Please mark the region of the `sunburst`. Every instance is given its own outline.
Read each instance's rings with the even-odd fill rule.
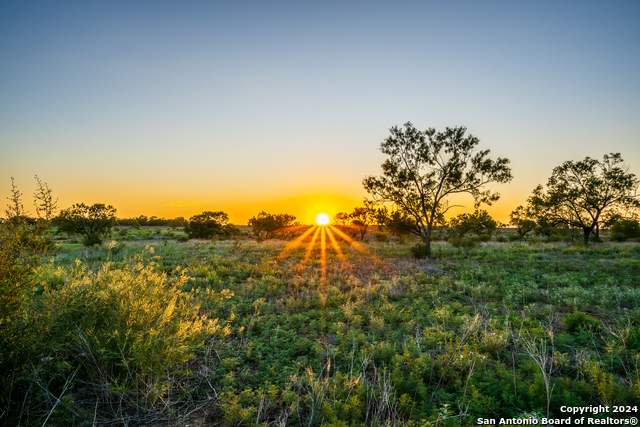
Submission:
[[[347,261],[338,241],[338,238],[344,241],[359,251],[365,253],[367,252],[365,248],[344,232],[335,226],[330,224],[330,217],[324,213],[319,213],[316,217],[316,225],[311,226],[293,241],[286,245],[278,257],[281,259],[292,250],[302,245],[305,240],[312,236],[306,248],[305,253],[301,262],[301,266],[306,265],[310,259],[314,249],[319,245],[320,253],[321,279],[321,283],[324,287],[327,275],[327,238],[330,244],[338,258],[345,266]]]

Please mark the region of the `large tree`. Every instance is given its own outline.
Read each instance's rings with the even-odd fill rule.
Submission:
[[[444,132],[437,132],[432,128],[422,131],[418,130],[408,121],[402,130],[396,126],[390,129],[391,135],[381,143],[381,151],[389,157],[382,165],[383,177],[368,176],[363,181],[364,186],[377,202],[392,202],[401,213],[413,219],[419,228],[426,247],[426,255],[431,256],[430,246],[432,229],[437,219],[442,217],[449,210],[451,197],[457,194],[468,193],[474,197],[476,208],[484,203],[489,205],[498,199],[500,195],[485,188],[490,182],[505,183],[513,179],[506,157],[493,160],[488,157],[489,150],[475,151],[480,140],[470,134],[466,135],[466,127],[446,128]]]
[[[529,207],[544,216],[545,220],[557,224],[561,224],[582,229],[584,242],[588,244],[589,235],[593,233],[597,235],[599,225],[605,222],[609,214],[618,210],[636,207],[640,207],[640,201],[637,194],[638,178],[622,166],[623,160],[619,153],[612,153],[604,156],[602,161],[588,157],[581,161],[567,161],[553,170],[552,175],[548,180],[546,190],[540,185],[533,190],[533,194],[528,200]]]

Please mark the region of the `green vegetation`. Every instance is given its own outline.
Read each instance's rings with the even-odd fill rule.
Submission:
[[[432,128],[422,131],[418,130],[408,121],[403,130],[395,126],[390,129],[391,135],[381,143],[380,150],[389,157],[382,165],[383,177],[368,176],[363,181],[364,188],[379,203],[393,203],[400,221],[405,224],[413,223],[409,228],[414,233],[418,231],[424,242],[427,256],[431,255],[432,230],[437,223],[442,220],[451,206],[450,201],[453,195],[467,193],[474,197],[476,209],[482,204],[490,204],[499,199],[499,194],[486,189],[487,184],[494,182],[499,183],[507,183],[513,179],[507,158],[499,158],[495,161],[488,157],[490,150],[476,150],[480,140],[471,134],[466,135],[466,127],[446,128],[444,132],[437,132]]]
[[[238,230],[233,225],[228,223],[229,218],[227,213],[220,211],[206,211],[202,213],[191,217],[184,229],[190,239],[198,239],[227,238],[237,234]]]
[[[83,238],[83,244],[86,246],[98,245],[102,243],[116,222],[116,210],[112,205],[98,204],[87,206],[82,202],[62,211],[59,216],[59,229],[68,233],[81,235]]]
[[[464,213],[452,218],[449,222],[450,229],[455,234],[459,236],[463,236],[467,234],[473,233],[479,236],[491,236],[497,227],[497,222],[489,215],[487,211],[476,209],[476,211],[472,213]]]
[[[513,214],[520,213],[519,218],[534,219],[542,226],[555,226],[562,225],[581,229],[583,233],[583,241],[585,245],[589,243],[589,236],[593,234],[595,241],[599,239],[600,226],[609,222],[610,218],[619,216],[619,211],[640,207],[640,203],[636,191],[640,181],[622,165],[623,160],[619,152],[604,156],[602,161],[588,157],[579,162],[567,161],[555,168],[548,181],[546,190],[540,185],[534,189],[526,208],[519,207]]]
[[[248,226],[252,228],[255,237],[260,240],[271,239],[280,236],[285,239],[291,236],[295,230],[295,226],[299,225],[295,216],[288,214],[270,214],[262,211],[257,215],[248,220]]]
[[[339,212],[334,217],[334,221],[340,229],[352,238],[358,237],[362,242],[368,230],[371,225],[383,223],[387,215],[386,208],[375,208],[375,202],[365,199],[363,202],[363,206],[354,208],[351,213]]]
[[[25,298],[25,293],[33,284],[31,277],[34,269],[38,267],[41,257],[53,248],[47,232],[52,215],[56,208],[57,201],[53,199],[51,189],[36,176],[38,186],[34,195],[34,205],[36,209],[37,218],[30,218],[22,203],[22,194],[16,186],[12,177],[12,191],[9,204],[5,212],[6,218],[0,222],[0,348],[5,345],[2,339],[6,334],[7,329],[11,330],[13,321],[18,317],[20,308]]]
[[[476,425],[476,418],[565,416],[559,406],[636,405],[640,397],[640,290],[640,245],[608,243],[588,248],[546,243],[482,243],[462,253],[446,243],[433,244],[434,260],[413,260],[408,249],[417,242],[367,241],[365,254],[344,242],[339,242],[346,264],[328,248],[326,281],[321,279],[320,244],[313,248],[310,263],[300,265],[311,237],[281,258],[286,242],[246,240],[178,243],[178,231],[127,230],[127,241],[91,249],[69,242],[59,243],[56,252],[36,269],[17,322],[3,332],[2,372],[0,406],[3,425],[71,425],[198,422],[221,425],[389,425],[420,426],[432,423],[450,426]]]
[[[497,200],[498,195],[483,188],[490,182],[507,182],[512,178],[507,159],[488,160],[488,151],[473,152],[479,141],[461,128],[420,132],[407,123],[404,131],[393,127],[381,150],[390,157],[383,165],[383,178],[367,177],[363,184],[378,202],[393,202],[392,212],[365,200],[365,207],[337,215],[337,227],[296,227],[293,216],[262,213],[248,221],[255,238],[230,224],[227,213],[208,211],[185,220],[141,217],[117,220],[112,206],[77,204],[63,212],[49,229],[55,203],[47,186],[39,180],[34,202],[38,219],[28,218],[15,185],[0,231],[0,422],[5,426],[176,425],[265,426],[472,426],[481,418],[530,419],[580,417],[561,411],[562,407],[627,405],[637,413],[640,395],[640,246],[637,241],[639,222],[621,216],[640,204],[631,191],[638,179],[621,168],[617,153],[598,161],[567,162],[555,169],[545,191],[539,186],[526,205],[511,213],[515,232],[503,229],[479,205]],[[476,197],[475,211],[445,221],[450,195],[463,192]],[[267,240],[287,233],[295,242]],[[379,225],[373,238],[365,238],[375,221]],[[586,246],[591,233],[599,245]],[[612,413],[587,414],[600,419]],[[600,236],[600,225],[612,229]],[[584,245],[574,242],[581,231]],[[100,244],[105,238],[114,238],[108,246]]]
[[[622,219],[615,222],[611,227],[611,233],[613,238],[617,241],[625,241],[631,238],[640,237],[640,223],[636,220]]]

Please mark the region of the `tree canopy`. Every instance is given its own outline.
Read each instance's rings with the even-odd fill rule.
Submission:
[[[117,220],[116,215],[116,208],[110,205],[99,203],[88,206],[83,203],[73,205],[71,208],[61,211],[59,220],[60,224],[60,230],[71,233],[75,233],[83,236],[83,244],[89,246],[102,243]]]
[[[381,143],[380,149],[388,157],[382,165],[383,175],[379,177],[373,176],[365,177],[363,181],[364,188],[370,193],[376,202],[391,202],[402,216],[410,217],[418,228],[426,246],[426,255],[430,256],[431,233],[435,222],[445,214],[451,206],[450,199],[456,194],[468,193],[474,197],[476,208],[482,204],[490,204],[499,199],[499,194],[486,189],[486,185],[492,182],[503,183],[509,182],[512,178],[509,160],[505,158],[489,159],[489,150],[476,151],[479,139],[470,134],[466,135],[466,127],[446,128],[444,132],[437,132],[432,128],[422,131],[418,130],[408,121],[402,130],[396,126],[390,129],[391,135]]]
[[[262,211],[257,215],[248,220],[248,224],[253,230],[255,236],[259,239],[271,239],[280,235],[286,238],[293,233],[292,227],[299,225],[294,215],[286,214],[270,214]]]
[[[618,210],[640,206],[640,201],[637,194],[638,178],[622,166],[623,160],[619,152],[604,155],[602,161],[588,157],[581,161],[567,161],[554,169],[545,189],[541,184],[537,186],[528,200],[528,208],[546,222],[553,224],[561,224],[582,229],[584,242],[588,244],[590,233],[597,233],[599,226]]]
[[[206,211],[191,217],[184,229],[189,238],[210,239],[217,237],[230,237],[237,234],[238,230],[232,224],[228,224],[229,219],[228,214],[222,211]]]
[[[463,213],[454,218],[451,219],[450,226],[457,235],[462,236],[473,232],[479,236],[485,234],[491,235],[497,229],[497,222],[490,216],[486,210],[477,209],[474,213]]]
[[[367,232],[369,226],[377,223],[379,224],[381,219],[385,217],[386,213],[386,210],[382,208],[375,208],[375,202],[365,199],[363,202],[363,206],[355,207],[351,213],[339,212],[334,217],[334,222],[347,234],[352,237],[358,237],[362,242]]]

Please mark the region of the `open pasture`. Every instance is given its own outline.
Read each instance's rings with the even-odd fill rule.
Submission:
[[[476,425],[479,418],[568,417],[561,406],[636,405],[640,398],[640,245],[604,243],[586,248],[559,244],[487,243],[466,253],[442,242],[434,244],[435,261],[411,258],[410,243],[366,241],[360,248],[336,238],[341,258],[328,237],[311,245],[312,234],[291,249],[291,242],[242,240],[209,242],[177,242],[162,231],[149,240],[122,241],[93,250],[64,242],[40,269],[21,322],[13,335],[12,372],[3,382],[10,391],[2,409],[21,425],[97,425],[403,425]]]

